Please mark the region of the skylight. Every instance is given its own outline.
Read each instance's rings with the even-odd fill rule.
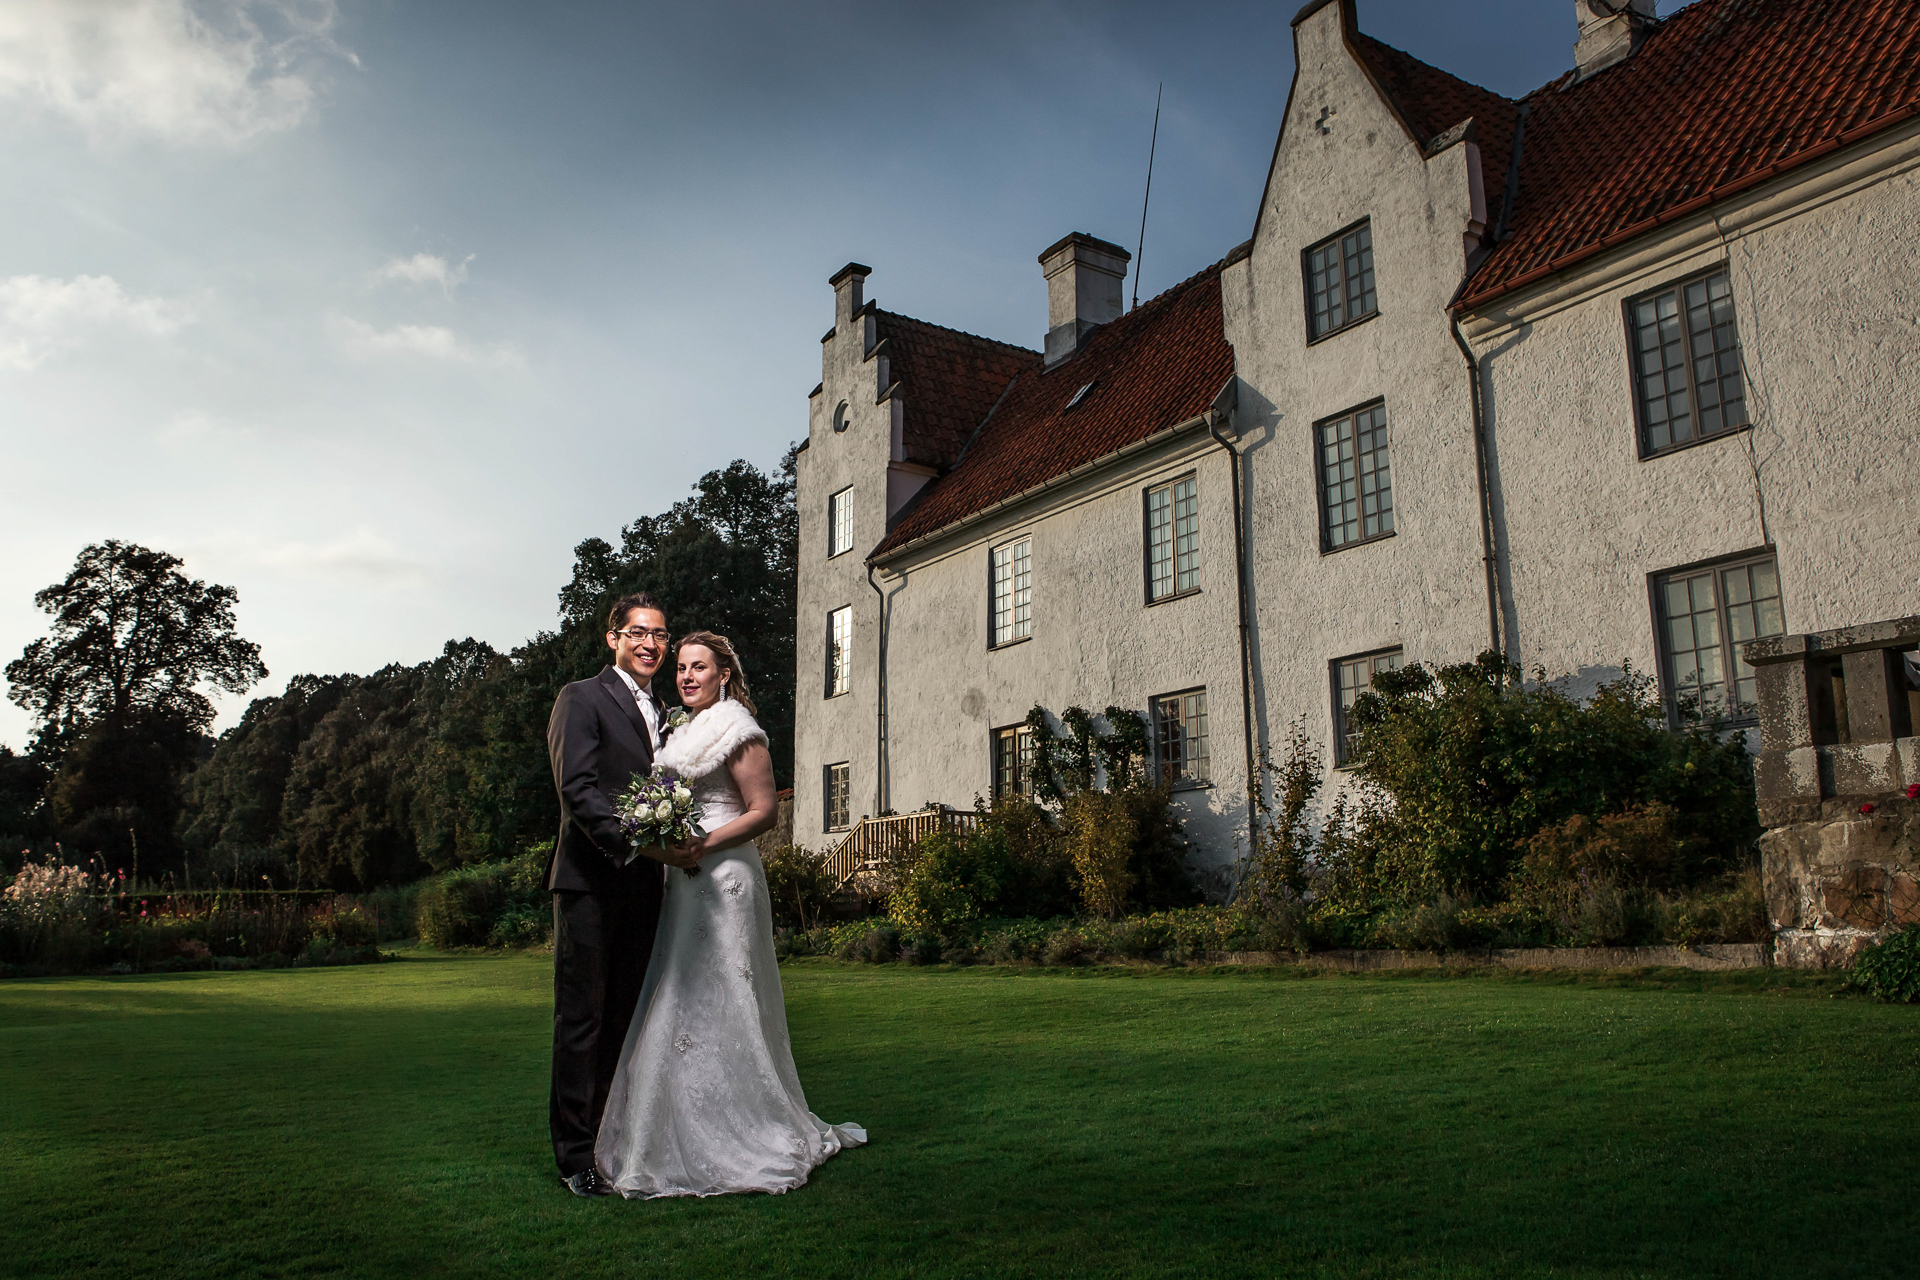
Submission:
[[[1097,383],[1089,382],[1079,389],[1064,407],[1063,411],[1072,409],[1084,399]]]

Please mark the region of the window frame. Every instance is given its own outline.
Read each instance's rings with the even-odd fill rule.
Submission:
[[[1654,447],[1649,438],[1651,428],[1642,383],[1638,327],[1633,313],[1638,305],[1665,293],[1674,293],[1685,316],[1684,291],[1690,285],[1725,275],[1733,303],[1731,263],[1723,262],[1681,275],[1653,288],[1642,290],[1622,300],[1622,315],[1625,332],[1629,395],[1634,419],[1636,457],[1643,462],[1727,438],[1752,429],[1752,419],[1747,410],[1749,388],[1737,304],[1734,313],[1735,349],[1742,394],[1743,423],[1704,434],[1697,429],[1701,416],[1698,384],[1694,375],[1693,334],[1683,321],[1680,332],[1691,423],[1696,427],[1691,440]]]
[[[1328,428],[1377,408],[1382,411],[1387,439],[1386,446],[1390,519],[1397,514],[1398,507],[1392,503],[1394,471],[1392,441],[1395,434],[1393,417],[1385,414],[1385,396],[1380,396],[1317,420],[1312,425],[1312,458],[1320,555],[1327,556],[1395,537],[1398,532],[1397,518],[1392,528],[1370,535],[1364,535],[1338,545],[1331,545],[1324,454],[1326,448],[1324,434]],[[1365,516],[1362,512],[1361,523],[1364,527]]]
[[[989,650],[1004,649],[1031,640],[1033,633],[1033,533],[1026,532],[990,545],[987,558],[988,578],[987,644]],[[1026,631],[1022,634],[1011,634],[1004,640],[999,638],[997,584],[995,557],[1003,550],[1009,551],[1009,614],[1016,618],[1008,624],[1010,632],[1018,627],[1017,615],[1019,608],[1016,562],[1011,550],[1026,544]]]
[[[1328,666],[1332,728],[1332,745],[1333,767],[1337,769],[1349,769],[1354,767],[1351,761],[1351,750],[1348,744],[1347,708],[1343,700],[1342,670],[1347,664],[1366,661],[1370,668],[1367,688],[1371,689],[1372,676],[1378,674],[1371,664],[1378,659],[1398,655],[1402,662],[1395,669],[1405,665],[1405,650],[1403,645],[1392,645],[1335,657],[1329,660]]]
[[[1321,333],[1315,333],[1315,321],[1312,255],[1328,245],[1337,245],[1364,228],[1369,234],[1368,253],[1376,253],[1371,234],[1371,218],[1368,214],[1325,237],[1303,247],[1300,254],[1306,345],[1310,347],[1379,317],[1377,257],[1371,268],[1374,273],[1374,304],[1372,309],[1357,317],[1351,317]],[[1342,307],[1346,306],[1344,290],[1347,278],[1344,269],[1345,255],[1342,249]]]
[[[853,632],[852,606],[848,604],[828,611],[825,662],[824,698],[830,699],[848,695],[851,691],[851,651]],[[840,679],[836,681],[835,657],[836,651],[836,623],[844,614],[845,624],[845,635],[839,638],[838,650],[841,660],[838,674]]]
[[[853,823],[851,816],[851,775],[850,760],[822,765],[822,810],[823,832],[841,832],[851,830]],[[841,824],[834,825],[834,779],[836,770],[840,771],[843,782],[841,793]]]
[[[1200,520],[1197,469],[1191,469],[1161,482],[1149,485],[1142,490],[1142,542],[1144,590],[1144,602],[1149,607],[1200,593]],[[1153,504],[1154,496],[1164,491],[1168,496],[1169,537],[1168,542],[1170,591],[1155,595]],[[1193,486],[1192,539],[1190,574],[1194,583],[1184,589],[1180,588],[1180,542],[1177,489],[1189,483]]]
[[[1175,791],[1206,789],[1212,787],[1210,742],[1211,710],[1206,700],[1208,691],[1206,686],[1202,685],[1154,695],[1149,700],[1149,716],[1150,748],[1154,779],[1161,785]],[[1200,765],[1197,777],[1190,768],[1180,779],[1168,780],[1166,776],[1167,761],[1162,749],[1165,742],[1163,706],[1170,700],[1181,700],[1181,720],[1184,766],[1194,757],[1186,754],[1184,743],[1193,740],[1187,730],[1188,720],[1184,700],[1196,694],[1202,699],[1199,715],[1205,722],[1205,730],[1197,737],[1203,748],[1198,755]]]
[[[990,730],[990,793],[995,800],[1006,795],[1017,795],[1030,801],[1033,797],[1033,766],[1036,760],[1037,739],[1028,725],[1023,722]],[[1001,765],[1001,743],[1010,739],[1014,744],[1014,767],[1017,781],[1011,789],[1003,788]]]
[[[1692,722],[1682,719],[1678,705],[1679,687],[1674,675],[1674,657],[1665,600],[1665,588],[1672,579],[1710,574],[1713,582],[1715,616],[1722,653],[1722,687],[1736,686],[1738,678],[1739,646],[1747,642],[1730,639],[1723,574],[1734,569],[1769,563],[1773,566],[1782,630],[1774,634],[1792,634],[1785,618],[1785,591],[1780,579],[1777,548],[1770,547],[1669,568],[1647,575],[1647,586],[1656,658],[1656,676],[1667,725],[1672,731],[1686,728],[1690,723],[1709,724],[1721,730],[1745,730],[1759,725],[1758,714],[1719,717],[1710,721],[1703,716]]]
[[[853,537],[850,495],[854,486],[850,484],[829,495],[827,507],[828,531],[828,560],[849,553],[853,548]],[[847,541],[845,546],[836,546],[841,524],[845,525]],[[844,521],[840,518],[844,514]]]

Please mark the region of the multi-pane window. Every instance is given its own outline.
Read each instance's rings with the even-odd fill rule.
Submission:
[[[1629,307],[1644,449],[1649,454],[1743,426],[1747,423],[1737,330],[1728,273],[1723,269],[1633,301]]]
[[[1364,223],[1307,250],[1306,267],[1310,305],[1311,337],[1317,338],[1376,313],[1377,305],[1370,226]]]
[[[826,765],[823,772],[824,821],[826,830],[832,831],[843,830],[850,826],[850,763],[844,762]]]
[[[1336,660],[1333,665],[1335,692],[1334,727],[1333,740],[1336,765],[1344,764],[1352,755],[1357,743],[1358,734],[1350,724],[1350,712],[1358,697],[1371,688],[1373,677],[1382,671],[1397,670],[1404,664],[1403,650],[1394,650]]]
[[[1023,724],[993,731],[993,793],[996,797],[1014,795],[1032,797],[1035,739],[1031,729]]]
[[[1199,584],[1199,557],[1197,481],[1190,475],[1146,491],[1146,510],[1148,575],[1148,600],[1154,601],[1196,590]]]
[[[1394,523],[1389,456],[1389,429],[1383,403],[1322,423],[1316,428],[1323,514],[1323,550],[1330,551],[1393,533]]]
[[[1032,629],[1031,539],[1027,538],[995,548],[991,553],[992,643],[997,646],[1030,636]]]
[[[850,685],[850,654],[852,623],[852,606],[845,606],[829,612],[828,621],[826,676],[826,696],[831,697],[848,692]]]
[[[1786,633],[1776,566],[1771,557],[1738,564],[1670,574],[1655,581],[1669,710],[1675,721],[1751,722],[1758,718],[1754,676],[1740,649],[1746,641]]]
[[[1209,780],[1208,718],[1205,689],[1199,689],[1157,697],[1153,701],[1155,760],[1161,784],[1171,786],[1200,785]]]
[[[829,543],[829,557],[836,556],[850,550],[853,545],[851,486],[831,495],[828,505]]]

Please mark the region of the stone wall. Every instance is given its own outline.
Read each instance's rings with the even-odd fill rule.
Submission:
[[[1875,800],[1831,799],[1824,802],[1821,817],[1772,829],[1761,840],[1765,891],[1775,934],[1775,963],[1788,967],[1820,968],[1847,965],[1858,951],[1894,928],[1920,922],[1920,802],[1898,793]]]

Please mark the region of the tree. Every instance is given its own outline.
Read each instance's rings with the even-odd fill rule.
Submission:
[[[185,578],[178,556],[111,539],[83,549],[66,579],[35,594],[35,605],[54,617],[52,635],[33,642],[5,669],[10,698],[37,718],[42,736],[97,724],[125,726],[139,719],[170,721],[199,734],[213,721],[214,707],[198,689],[203,683],[233,694],[243,692],[267,675],[257,645],[234,635],[236,590]]]
[[[175,829],[183,778],[208,746],[204,734],[215,712],[202,686],[240,693],[267,674],[256,645],[234,634],[235,589],[186,578],[177,556],[116,540],[84,547],[66,579],[35,594],[35,604],[54,618],[50,636],[32,642],[5,670],[10,698],[38,721],[36,751],[55,771],[45,793],[48,815],[65,841],[125,868],[144,856],[143,871],[154,872],[176,865]]]

